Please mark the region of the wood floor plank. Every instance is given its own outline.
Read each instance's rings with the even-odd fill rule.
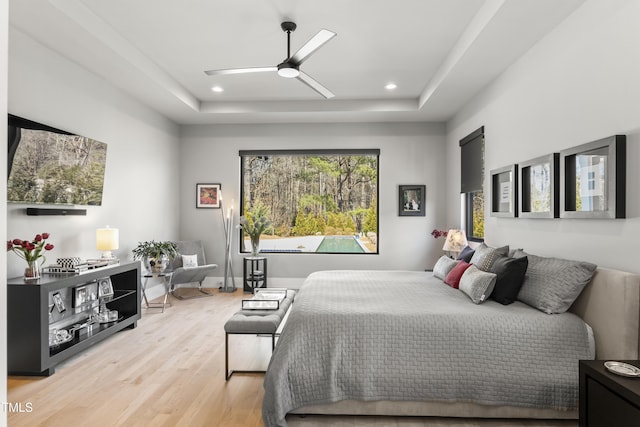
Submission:
[[[9,427],[58,426],[179,426],[227,426],[262,427],[261,406],[264,395],[262,374],[235,374],[228,382],[224,380],[224,322],[240,308],[243,293],[239,290],[233,293],[216,293],[213,297],[185,300],[170,299],[172,305],[162,313],[156,309],[145,310],[137,328],[121,332],[58,366],[55,374],[49,377],[28,377],[10,376],[8,380],[8,401],[13,402],[32,403],[33,412],[8,413]],[[350,417],[288,416],[288,422],[291,427],[329,426],[358,426],[500,427],[576,427],[578,421],[487,420],[393,417]],[[270,353],[270,337],[231,336],[230,365],[238,369],[265,369]]]

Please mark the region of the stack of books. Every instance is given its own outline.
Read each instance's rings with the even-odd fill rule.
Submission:
[[[106,266],[110,264],[110,260],[96,259],[92,259],[82,260],[78,257],[68,257],[66,258],[58,258],[54,264],[45,267],[45,272],[52,273],[78,273],[89,270]]]

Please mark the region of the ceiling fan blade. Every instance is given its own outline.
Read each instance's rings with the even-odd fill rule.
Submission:
[[[299,65],[307,59],[308,57],[334,37],[336,36],[336,33],[325,29],[322,29],[314,36],[308,41],[295,53],[291,56],[287,62],[297,65]]]
[[[327,99],[331,99],[335,96],[332,92],[319,83],[307,74],[301,71],[300,71],[297,79],[301,81]]]
[[[271,67],[258,67],[242,68],[230,69],[210,70],[204,71],[206,74],[211,76],[218,75],[241,74],[246,73],[269,72],[273,72],[277,71],[276,65]]]

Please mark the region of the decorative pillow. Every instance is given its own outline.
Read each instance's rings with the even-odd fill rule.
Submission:
[[[459,283],[459,289],[470,297],[475,304],[479,304],[486,300],[493,291],[496,281],[496,274],[482,271],[472,264],[463,274]]]
[[[528,258],[524,256],[518,258],[504,257],[500,257],[496,259],[489,271],[496,274],[496,282],[491,298],[504,305],[508,305],[514,302],[517,298],[523,283],[528,264]]]
[[[484,271],[489,271],[495,259],[501,256],[507,256],[509,252],[509,245],[497,248],[487,246],[483,241],[476,249],[469,263],[476,265],[477,268]]]
[[[444,282],[453,288],[458,289],[460,280],[465,271],[472,265],[464,261],[458,261],[457,265],[445,276]]]
[[[547,258],[529,254],[523,251],[516,251],[515,257],[528,256],[528,267],[524,279],[523,285],[518,295],[519,300],[548,314],[561,313],[567,311],[585,287],[591,280],[597,266],[591,263],[555,258]]]
[[[458,261],[452,259],[443,255],[440,258],[435,265],[433,269],[433,276],[438,278],[444,280],[448,273],[457,265]]]
[[[193,254],[195,255],[182,255],[181,254],[183,267],[187,268],[196,267],[198,266],[197,254]]]
[[[471,259],[475,252],[475,250],[468,246],[465,246],[456,259],[460,260],[464,260],[464,261],[469,263]]]

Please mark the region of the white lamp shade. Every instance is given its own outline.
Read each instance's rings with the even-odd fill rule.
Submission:
[[[96,248],[101,251],[109,251],[114,250],[119,248],[119,230],[116,228],[101,228],[96,230]]]
[[[458,252],[462,251],[467,244],[467,240],[464,231],[455,229],[450,229],[447,234],[443,248],[444,251]]]

